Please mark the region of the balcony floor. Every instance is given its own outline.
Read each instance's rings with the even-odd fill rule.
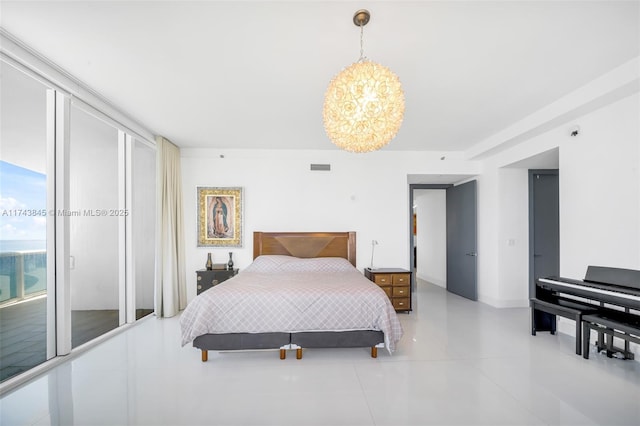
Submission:
[[[46,360],[46,296],[42,296],[16,304],[0,308],[0,382],[38,365]],[[84,310],[82,311],[72,311],[72,347],[77,347],[119,326],[119,316],[117,310]],[[138,310],[136,314],[137,319],[147,314],[152,310]]]

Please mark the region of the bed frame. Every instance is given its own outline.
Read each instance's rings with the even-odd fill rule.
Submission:
[[[355,268],[356,264],[356,237],[355,232],[254,232],[254,244],[253,257],[254,259],[261,255],[287,255],[302,258],[329,257],[339,257],[347,259]]]
[[[374,330],[363,330],[361,331],[281,333],[245,333],[207,334],[199,336],[193,341],[193,346],[201,350],[203,363],[208,361],[208,350],[224,351],[231,350],[266,349],[280,349],[280,359],[286,359],[286,350],[295,349],[297,359],[302,359],[302,348],[366,347],[371,347],[371,357],[377,358],[377,348],[384,346],[384,335],[382,331]],[[356,265],[356,237],[355,232],[254,232],[254,238],[253,255],[254,259],[261,255],[288,255],[302,258],[325,257],[341,257],[349,260],[351,264]]]

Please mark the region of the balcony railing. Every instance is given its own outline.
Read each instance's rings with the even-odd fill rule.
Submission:
[[[46,255],[46,250],[26,250],[18,251],[4,252],[0,253],[0,305],[10,304],[16,302],[32,297],[38,296],[46,293],[47,286]]]

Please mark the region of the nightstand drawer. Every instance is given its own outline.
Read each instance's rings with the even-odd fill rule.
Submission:
[[[377,269],[365,268],[364,273],[365,277],[372,281],[385,291],[393,306],[396,311],[410,312],[412,309],[411,279],[412,275],[411,271],[399,268],[379,268]]]
[[[221,283],[234,276],[238,273],[238,269],[234,269],[230,270],[200,270],[196,271],[197,275],[197,295]]]
[[[410,283],[410,275],[408,274],[393,274],[392,277],[392,282],[394,286],[399,285],[409,285]]]
[[[208,279],[211,277],[204,276],[206,277],[201,276],[197,276],[197,292],[198,294],[203,291],[207,290],[212,287],[220,283],[219,279],[212,278],[214,279]]]
[[[202,286],[213,286],[219,284],[220,280],[213,277],[199,275],[197,278],[199,288]]]
[[[410,286],[402,287],[393,286],[392,289],[392,296],[395,297],[409,297],[410,290]]]
[[[399,310],[409,310],[410,308],[410,300],[407,296],[407,298],[394,298],[393,297],[392,302],[394,309]]]
[[[374,282],[379,285],[381,286],[386,285],[391,285],[392,283],[392,275],[386,274],[376,274],[374,277]]]

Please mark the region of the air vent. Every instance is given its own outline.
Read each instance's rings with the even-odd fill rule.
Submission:
[[[331,165],[329,164],[311,164],[310,166],[310,170],[313,171],[330,171],[331,169]]]

